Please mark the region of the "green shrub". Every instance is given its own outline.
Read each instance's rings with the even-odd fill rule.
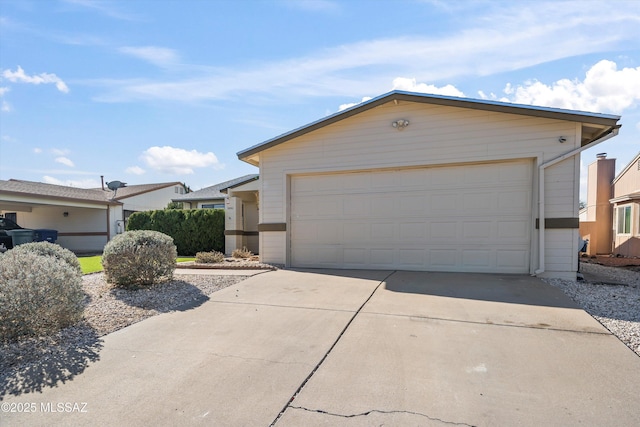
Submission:
[[[206,252],[213,251],[224,252],[224,209],[197,209],[189,210],[167,209],[162,210],[139,212],[133,213],[129,218],[127,224],[127,230],[152,230],[161,232],[172,237],[177,248],[178,253],[183,256],[192,256],[199,252]]]
[[[234,249],[232,253],[232,257],[237,258],[241,258],[245,259],[249,258],[253,256],[253,253],[250,251],[245,247],[241,248],[243,249]]]
[[[36,336],[53,333],[60,329],[74,324],[82,319],[84,294],[82,287],[82,277],[78,270],[59,258],[28,251],[11,250],[0,256],[0,341],[7,341],[23,336]]]
[[[144,230],[126,232],[115,237],[105,245],[102,257],[102,262],[107,281],[120,287],[133,289],[172,279],[177,255],[176,248],[171,237],[160,232]]]
[[[69,250],[64,248],[57,244],[44,241],[42,242],[34,242],[22,244],[14,248],[13,251],[19,253],[30,252],[46,256],[51,256],[57,259],[65,262],[75,269],[81,274],[82,272],[81,266],[79,261],[75,254]]]
[[[220,263],[224,262],[225,256],[224,254],[216,251],[212,251],[210,252],[198,252],[196,255],[196,263]]]

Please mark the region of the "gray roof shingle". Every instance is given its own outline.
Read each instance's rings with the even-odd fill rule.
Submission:
[[[0,193],[15,194],[67,200],[82,201],[104,204],[120,204],[120,202],[110,200],[113,192],[99,189],[87,189],[36,182],[11,179],[9,180],[0,180]]]
[[[178,202],[203,200],[224,199],[227,195],[221,191],[252,181],[256,179],[260,176],[257,174],[249,174],[244,176],[207,187],[201,189],[187,194],[176,196],[171,200]]]

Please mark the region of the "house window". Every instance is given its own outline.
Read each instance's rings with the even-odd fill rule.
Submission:
[[[224,203],[220,204],[203,204],[202,203],[201,208],[206,209],[224,209]]]
[[[617,234],[631,234],[631,206],[630,205],[617,208]]]

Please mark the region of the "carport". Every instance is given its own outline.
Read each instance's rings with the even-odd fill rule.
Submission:
[[[12,219],[24,228],[37,229],[52,229],[58,231],[58,244],[77,253],[84,253],[101,251],[105,245],[117,232],[116,220],[122,218],[122,203],[107,198],[110,193],[97,189],[84,189],[18,180],[1,180],[0,185],[0,214]]]

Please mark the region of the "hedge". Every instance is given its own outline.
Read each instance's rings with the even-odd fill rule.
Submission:
[[[219,251],[224,253],[225,248],[224,225],[224,209],[198,209],[188,210],[166,209],[152,211],[136,212],[131,215],[127,222],[127,231],[138,230],[149,230],[158,231],[172,237],[177,248],[178,254],[182,256],[192,256],[199,252]]]

